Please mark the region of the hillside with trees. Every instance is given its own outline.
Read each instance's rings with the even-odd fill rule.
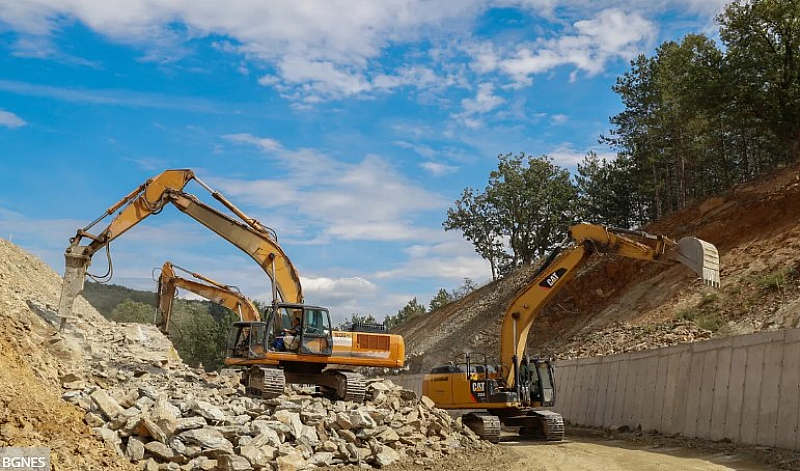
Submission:
[[[598,138],[618,153],[616,159],[608,160],[589,152],[572,175],[546,156],[534,157],[524,154],[500,154],[497,169],[490,173],[485,190],[467,188],[446,215],[445,230],[460,230],[480,255],[490,263],[493,280],[519,266],[530,264],[562,240],[570,223],[584,221],[624,228],[642,227],[704,199],[722,194],[735,185],[753,180],[777,168],[797,162],[800,152],[800,18],[800,3],[774,0],[730,3],[717,18],[721,44],[702,34],[689,34],[679,41],[663,42],[652,55],[639,55],[613,87],[625,109],[610,118],[611,129]]]

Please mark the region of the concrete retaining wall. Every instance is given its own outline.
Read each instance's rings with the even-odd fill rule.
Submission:
[[[800,330],[795,329],[715,339],[642,352],[573,360],[561,360],[556,363],[557,411],[574,424],[603,427],[614,424],[635,427],[640,424],[643,429],[715,440],[728,439],[735,442],[800,450]],[[394,382],[421,394],[423,374],[390,377]]]
[[[634,427],[640,424],[643,429],[716,440],[727,438],[734,442],[799,449],[798,419],[800,415],[800,330],[786,330],[717,339],[640,352],[602,357],[558,361],[556,365],[557,409],[568,420],[576,424],[603,427],[614,424]]]

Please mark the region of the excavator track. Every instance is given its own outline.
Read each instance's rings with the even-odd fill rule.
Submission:
[[[286,382],[284,373],[281,369],[275,368],[268,368],[255,366],[250,369],[246,377],[246,392],[253,396],[265,399],[275,398],[283,394]]]
[[[462,415],[462,424],[470,429],[480,438],[488,441],[492,443],[498,443],[500,438],[501,426],[500,419],[496,416],[482,412],[475,412]]]
[[[546,410],[538,410],[534,411],[530,411],[528,416],[525,417],[520,433],[523,436],[541,438],[550,441],[562,441],[564,434],[564,425],[563,418],[560,414]]]
[[[352,401],[358,403],[363,402],[366,391],[366,382],[364,377],[360,374],[355,372],[344,370],[332,370],[323,373],[335,377],[336,388],[326,388],[329,395],[332,399],[337,400]]]

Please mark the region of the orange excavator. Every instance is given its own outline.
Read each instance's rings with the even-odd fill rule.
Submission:
[[[529,358],[525,353],[528,333],[537,315],[552,298],[565,286],[594,254],[606,255],[612,259],[622,257],[661,262],[676,261],[688,267],[700,276],[706,284],[719,288],[719,257],[717,249],[711,244],[693,237],[686,237],[676,242],[665,236],[588,224],[577,224],[570,228],[568,239],[547,258],[530,281],[520,289],[506,311],[502,323],[500,337],[500,364],[492,364],[484,354],[461,354],[450,364],[433,368],[423,381],[423,394],[432,399],[438,408],[474,410],[462,416],[463,423],[483,438],[495,442],[499,441],[501,426],[518,427],[521,434],[552,440],[561,440],[564,432],[562,415],[544,408],[555,406],[555,384],[551,359]]]
[[[250,393],[269,398],[282,394],[286,382],[319,385],[334,398],[359,401],[364,397],[365,379],[351,369],[358,366],[403,367],[405,352],[402,336],[362,332],[333,334],[328,309],[305,304],[299,274],[278,243],[275,231],[248,216],[219,193],[213,190],[188,169],[175,169],[165,171],[141,185],[109,208],[97,219],[77,231],[65,253],[66,267],[59,306],[62,328],[71,316],[75,299],[82,289],[94,253],[105,249],[108,259],[108,277],[113,276],[110,243],[151,215],[159,214],[167,204],[171,204],[249,255],[264,271],[272,282],[273,303],[260,320],[243,320],[232,325],[226,364],[247,368],[242,379]],[[200,201],[197,197],[184,191],[184,187],[193,179],[234,215],[229,215]],[[89,232],[92,228],[119,210],[102,232],[94,234]],[[343,346],[343,354],[334,353],[336,344]]]

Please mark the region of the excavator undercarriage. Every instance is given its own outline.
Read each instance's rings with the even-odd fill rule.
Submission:
[[[246,392],[253,396],[268,399],[277,397],[284,393],[284,388],[287,383],[294,384],[312,384],[318,386],[323,394],[331,400],[340,400],[358,402],[363,402],[365,396],[366,382],[362,375],[353,371],[337,369],[327,369],[318,373],[306,373],[291,372],[281,368],[265,366],[252,366],[243,375],[242,382],[246,388]]]

